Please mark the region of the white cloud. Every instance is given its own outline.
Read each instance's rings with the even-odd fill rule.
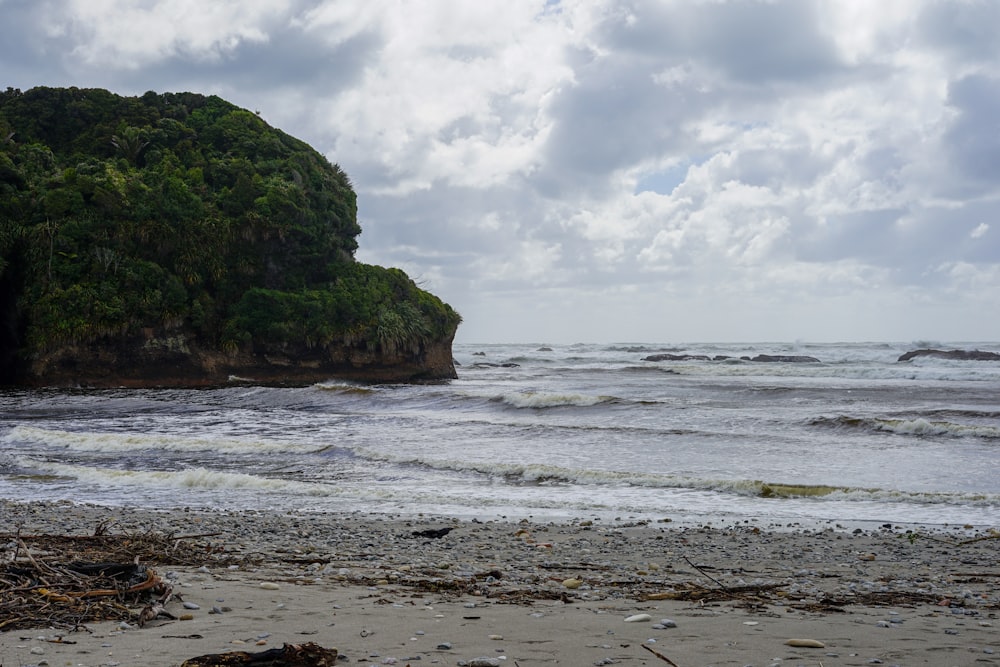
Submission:
[[[128,0],[69,0],[65,3],[57,3],[50,14],[49,35],[55,38],[68,37],[79,41],[72,53],[86,65],[127,69],[134,69],[178,55],[198,60],[210,60],[224,57],[243,42],[267,42],[267,23],[288,12],[288,0],[157,0],[139,3]]]
[[[1000,310],[986,293],[999,293],[1000,243],[989,227],[1000,212],[1000,161],[995,120],[1000,112],[1000,42],[994,36],[1000,4],[954,0],[736,0],[732,1],[584,0],[577,2],[424,0],[242,0],[48,0],[35,5],[6,3],[0,31],[0,72],[11,85],[104,85],[122,93],[186,89],[223,94],[313,144],[348,171],[358,191],[362,233],[359,259],[398,266],[421,278],[466,316],[459,337],[582,340],[676,337],[680,318],[688,338],[946,338],[943,329],[982,339],[1000,330]]]

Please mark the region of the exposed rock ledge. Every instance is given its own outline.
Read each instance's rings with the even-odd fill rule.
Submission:
[[[249,352],[244,351],[231,355],[199,348],[196,343],[181,336],[160,338],[135,338],[117,342],[64,347],[53,353],[34,360],[19,385],[39,387],[143,388],[150,387],[209,387],[239,384],[253,384],[279,386],[303,386],[331,379],[339,379],[369,383],[384,382],[416,382],[452,379],[457,377],[452,357],[452,337],[428,344],[418,352],[387,355],[361,347],[334,346]]]
[[[1000,354],[992,352],[976,350],[957,350],[920,349],[907,352],[900,356],[897,361],[901,362],[908,361],[915,358],[924,356],[949,359],[962,360],[985,361],[993,361],[1000,360]]]
[[[745,361],[773,363],[818,363],[821,361],[815,357],[800,355],[770,355],[762,354],[754,357],[742,356],[738,359]],[[710,358],[706,355],[668,354],[655,354],[643,358],[642,360],[655,362],[660,361],[687,361],[691,360],[712,361],[726,361],[733,357],[719,355]]]

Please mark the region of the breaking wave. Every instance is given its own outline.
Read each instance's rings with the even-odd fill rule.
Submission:
[[[590,407],[602,404],[618,403],[622,400],[614,396],[575,394],[567,394],[531,391],[506,393],[493,399],[511,407],[518,408],[541,409],[559,407]]]
[[[328,485],[284,479],[271,478],[243,473],[214,471],[199,466],[175,471],[139,471],[92,467],[36,460],[23,456],[19,462],[24,467],[67,478],[72,478],[85,483],[116,486],[164,487],[181,489],[248,490],[318,496],[336,495],[336,487]]]
[[[28,442],[63,448],[74,451],[97,452],[134,452],[143,450],[192,451],[207,451],[236,454],[247,454],[271,452],[312,453],[327,450],[327,445],[305,444],[282,441],[245,439],[221,437],[190,437],[148,432],[80,432],[49,429],[26,426],[17,426],[0,438],[0,442]]]
[[[835,417],[819,417],[809,422],[812,426],[848,430],[864,430],[872,432],[883,432],[901,435],[924,436],[966,437],[988,439],[1000,439],[1000,428],[994,426],[961,424],[948,421],[930,420],[923,418],[909,419],[865,418],[842,415]]]
[[[771,499],[834,499],[840,501],[872,501],[932,504],[968,504],[991,505],[1000,503],[1000,495],[979,493],[917,492],[830,485],[807,485],[757,480],[700,478],[639,472],[575,469],[543,464],[525,464],[481,461],[475,462],[401,456],[359,448],[354,452],[360,457],[391,464],[417,466],[446,471],[478,474],[513,485],[537,486],[550,485],[635,487],[717,492],[741,496]]]

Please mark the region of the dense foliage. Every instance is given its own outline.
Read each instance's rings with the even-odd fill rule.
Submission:
[[[227,351],[257,343],[302,345],[363,344],[389,352],[418,348],[426,340],[453,332],[460,318],[449,306],[415,286],[401,271],[356,263],[353,258],[358,233],[355,195],[345,172],[304,143],[266,124],[256,115],[215,97],[188,93],[121,97],[103,90],[37,88],[24,92],[9,88],[0,94],[0,309],[3,346],[27,357],[67,344],[135,334],[145,329],[190,331],[203,343]]]

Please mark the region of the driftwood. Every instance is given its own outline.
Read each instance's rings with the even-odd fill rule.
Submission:
[[[178,536],[160,533],[110,534],[106,521],[97,526],[93,535],[25,535],[20,533],[0,533],[0,544],[8,544],[10,549],[0,560],[0,632],[43,627],[75,630],[87,623],[111,620],[144,623],[161,616],[170,617],[163,608],[170,597],[160,576],[144,563],[187,565],[210,563],[224,565],[248,561],[246,557],[228,552],[224,546],[194,542],[217,534],[212,533]],[[137,606],[146,605],[138,614],[133,609]]]
[[[165,606],[173,595],[173,590],[172,586],[167,586],[162,595],[153,602],[142,609],[139,613],[137,620],[137,624],[142,628],[147,623],[161,616],[165,617],[172,620],[176,620],[176,617],[166,611]]]
[[[303,644],[285,644],[279,649],[272,649],[257,653],[249,653],[242,650],[219,654],[209,654],[189,659],[182,663],[181,667],[335,667],[338,655],[337,648],[325,648],[311,642]]]
[[[657,651],[646,645],[642,645],[642,648],[654,654],[658,658],[666,662],[673,667],[679,667],[673,661],[663,654]]]

